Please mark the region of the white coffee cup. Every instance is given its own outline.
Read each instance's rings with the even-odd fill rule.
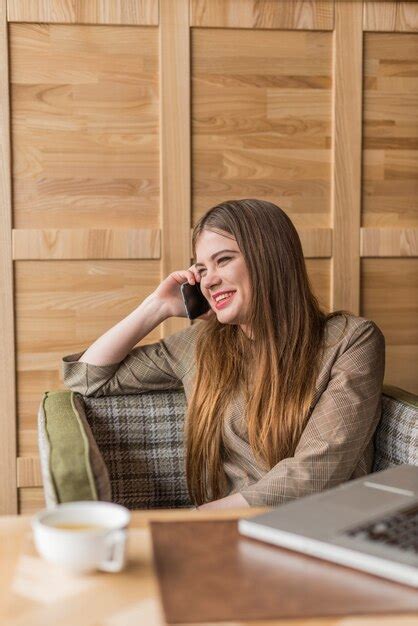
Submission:
[[[62,566],[76,573],[87,573],[98,569],[107,572],[118,572],[122,570],[125,564],[125,554],[127,530],[131,515],[129,510],[122,506],[113,503],[94,501],[78,501],[58,505],[54,508],[41,511],[32,518],[31,522],[36,547],[40,555],[46,560],[57,565]]]

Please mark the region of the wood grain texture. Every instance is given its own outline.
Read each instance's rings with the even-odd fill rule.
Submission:
[[[364,37],[364,58],[363,167],[362,208],[362,227],[384,227],[409,228],[418,227],[418,66],[416,61],[418,57],[418,34],[366,33]]]
[[[27,487],[42,487],[42,477],[39,457],[18,457],[17,462],[17,484],[18,488]]]
[[[6,0],[0,0],[0,168],[0,344],[4,355],[0,362],[0,392],[2,397],[0,412],[0,514],[11,514],[17,512],[16,473],[16,433],[15,370],[14,324],[13,283],[11,228],[12,221],[11,190],[10,120],[9,107],[9,73],[8,38],[6,18]]]
[[[386,343],[386,363],[385,382],[398,386],[414,393],[418,393],[418,327],[417,323],[418,315],[418,258],[394,259],[390,258],[380,259],[362,259],[362,283],[361,314],[366,317],[375,321],[381,329],[385,337]]]
[[[8,21],[13,22],[24,22],[28,23],[35,22],[55,23],[94,24],[120,25],[124,24],[133,25],[158,25],[158,0],[19,0],[8,0]]]
[[[418,55],[418,39],[416,34],[379,32],[364,34],[363,163],[361,255],[373,257],[412,257],[417,255],[418,207],[417,203],[418,181],[418,76],[416,62]],[[362,260],[361,299],[361,314],[377,322],[386,337],[386,365],[385,382],[414,392],[418,392],[418,341],[416,320],[418,316],[418,261],[413,258],[371,258]],[[407,22],[399,23],[400,3],[367,3],[369,20],[374,10],[374,22],[367,25],[369,30],[408,31]],[[402,3],[416,13],[417,3]]]
[[[78,26],[39,24],[10,24],[11,70],[11,110],[13,155],[14,228],[159,228],[159,144],[158,30],[152,27]]]
[[[94,340],[127,315],[158,286],[160,278],[160,264],[158,260],[125,261],[52,261],[15,261],[15,297],[17,352],[18,449],[20,456],[37,456],[37,412],[43,393],[47,390],[63,388],[61,373],[61,358],[65,355],[85,350]],[[141,343],[151,343],[160,339],[160,328],[156,327]]]
[[[418,345],[406,345],[388,344],[386,348],[385,380],[396,386],[416,394],[418,393],[417,373],[418,369]]]
[[[189,0],[160,0],[160,113],[161,127],[160,158],[162,245],[161,279],[166,278],[172,271],[189,268],[191,253],[189,242],[189,235],[191,219],[191,174],[190,151],[190,49]],[[170,318],[161,325],[164,338],[191,324],[189,320],[180,318]]]
[[[8,626],[55,626],[58,618],[60,626],[73,626],[77,624],[100,626],[165,626],[166,622],[159,597],[157,576],[155,572],[150,527],[152,521],[166,522],[195,520],[200,522],[228,519],[232,520],[261,514],[267,510],[255,507],[250,509],[231,509],[211,511],[169,510],[133,511],[129,527],[128,554],[128,567],[116,576],[109,576],[99,573],[83,577],[75,577],[58,570],[42,560],[36,552],[31,533],[29,517],[10,516],[0,520],[3,559],[0,563],[0,587],[4,593],[5,600],[0,606],[0,621]],[[274,621],[228,622],[228,626],[310,626],[392,626],[416,626],[417,614],[383,616],[364,615],[347,617],[298,619]],[[225,622],[217,622],[217,626],[227,626]],[[44,508],[43,502],[39,508]]]
[[[160,258],[161,252],[160,231],[155,229],[39,229],[13,229],[13,260],[23,260],[58,259],[62,260],[79,259],[155,259]]]
[[[363,27],[365,31],[385,31],[408,32],[418,32],[418,2],[410,1],[397,1],[393,0],[377,1],[368,0],[363,2],[364,10],[364,18]]]
[[[244,28],[259,29],[272,29],[332,30],[334,23],[334,0],[292,0],[288,1],[268,0],[190,0],[191,18],[191,27],[200,27]]]
[[[361,228],[361,257],[418,257],[418,228]]]
[[[317,298],[321,307],[327,312],[331,311],[330,285],[331,279],[331,260],[325,259],[312,259],[308,258],[306,261],[306,266],[308,274],[314,294]]]
[[[322,229],[307,228],[305,229],[299,229],[298,232],[302,245],[303,252],[305,258],[317,258],[332,257],[332,229],[320,228]]]
[[[43,489],[42,487],[23,487],[18,489],[18,493],[19,511],[21,515],[32,515],[46,507]]]
[[[350,624],[359,614],[384,615],[404,612],[418,615],[418,596],[415,589],[400,586],[365,573],[292,551],[241,536],[235,523],[228,521],[213,523],[196,523],[192,520],[178,523],[156,523],[151,526],[155,570],[158,576],[161,598],[167,623],[172,624],[238,624],[243,623],[252,624],[257,620],[266,620],[266,624],[292,623],[293,619],[312,619],[313,615],[324,618],[345,616],[345,624]],[[320,521],[321,515],[317,508],[306,524]],[[332,512],[324,502],[322,515],[324,519]]]
[[[208,209],[225,199],[256,198],[273,202],[286,211],[297,228],[326,228],[330,226],[332,79],[332,34],[324,32],[278,32],[273,30],[193,29],[192,34],[192,181],[193,224]]]
[[[333,116],[334,124],[333,135],[334,151],[332,208],[333,230],[332,301],[332,309],[346,309],[355,314],[359,314],[360,286],[360,251],[359,240],[360,236],[361,134],[362,102],[362,3],[343,0],[335,4],[334,63],[334,83]]]

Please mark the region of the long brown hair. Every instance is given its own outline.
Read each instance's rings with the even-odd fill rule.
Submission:
[[[253,199],[244,199],[223,202],[209,210],[194,227],[192,241],[193,255],[195,259],[197,238],[204,229],[228,233],[234,237],[244,258],[249,274],[251,289],[248,324],[252,334],[249,340],[239,325],[221,324],[216,317],[200,324],[196,346],[196,377],[186,419],[186,458],[188,487],[192,499],[198,504],[227,495],[227,484],[222,462],[225,452],[222,447],[225,410],[238,392],[244,393],[249,443],[254,455],[267,471],[284,458],[292,456],[308,418],[324,347],[325,326],[328,319],[344,312],[324,313],[312,291],[307,273],[300,240],[294,225],[282,209],[270,202]]]

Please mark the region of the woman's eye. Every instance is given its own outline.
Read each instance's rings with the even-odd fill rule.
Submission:
[[[232,258],[230,257],[223,257],[219,259],[218,260],[219,263],[225,261],[229,260]],[[201,277],[206,270],[205,269],[201,269],[199,270],[198,271]]]

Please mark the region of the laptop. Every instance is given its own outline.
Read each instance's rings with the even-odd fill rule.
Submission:
[[[347,482],[340,486],[281,505],[270,512],[252,518],[239,520],[238,531],[243,535],[353,568],[418,588],[418,466],[401,465]]]

